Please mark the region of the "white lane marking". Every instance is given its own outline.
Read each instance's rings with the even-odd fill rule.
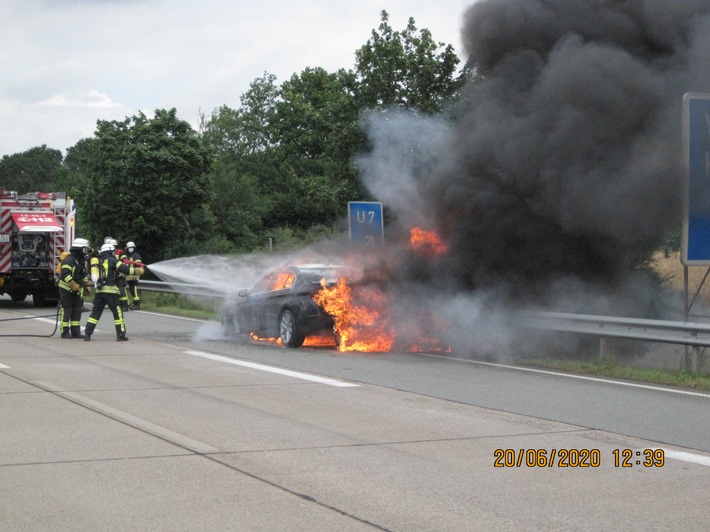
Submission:
[[[664,453],[664,457],[673,459],[697,464],[710,467],[710,456],[699,455],[691,453],[679,451],[675,451],[666,449],[662,449]]]
[[[5,365],[0,363],[0,369],[10,369],[10,366]]]
[[[53,324],[57,323],[57,319],[41,318],[37,317],[39,318],[33,318],[35,322],[36,321],[40,321],[46,323]],[[27,317],[30,318],[32,317]]]
[[[53,392],[60,396],[64,397],[98,412],[105,414],[112,418],[149,433],[197,453],[212,453],[219,452],[219,449],[202,442],[160,426],[84,396],[80,394],[66,390],[52,383],[44,381],[35,381],[35,383],[46,390]]]
[[[337,387],[359,387],[359,384],[345,382],[337,380],[281,368],[250,362],[244,361],[222,356],[195,351],[185,351],[184,353],[190,355],[249,368],[296,378]]]
[[[146,314],[175,319],[189,321],[193,321],[201,323],[205,323],[210,320],[199,319],[181,316],[179,316],[147,311],[140,311],[129,311],[128,313],[124,313],[124,315],[128,314],[132,314],[134,312],[141,312],[142,314]]]
[[[596,382],[651,390],[700,397],[710,400],[710,393],[703,393],[662,387],[600,378],[596,377],[585,376],[539,369],[516,366],[466,359],[450,357],[435,354],[419,353],[420,355],[456,361],[502,368],[520,371],[524,371],[581,380],[586,380]]]

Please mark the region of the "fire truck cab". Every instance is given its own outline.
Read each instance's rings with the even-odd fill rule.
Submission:
[[[18,194],[14,191],[0,190],[0,294],[7,294],[15,301],[23,301],[30,294],[36,306],[47,306],[56,305],[58,301],[57,277],[56,273],[63,251],[68,250],[74,237],[76,213],[73,200],[63,192]]]

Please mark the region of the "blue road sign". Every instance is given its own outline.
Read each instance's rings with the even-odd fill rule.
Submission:
[[[361,248],[372,247],[382,245],[384,240],[383,215],[382,202],[348,202],[348,218],[351,246]]]
[[[696,94],[690,93],[683,96],[684,142],[687,170],[683,235],[681,261],[686,265],[710,265],[710,94]]]

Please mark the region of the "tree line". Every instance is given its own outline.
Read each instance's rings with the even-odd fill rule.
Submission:
[[[308,68],[279,84],[274,75],[267,72],[251,82],[236,109],[224,105],[200,117],[198,129],[178,118],[176,109],[158,109],[151,118],[142,113],[117,121],[98,121],[94,136],[80,140],[63,154],[44,145],[0,159],[0,188],[26,191],[66,191],[77,200],[79,234],[98,244],[107,233],[121,241],[135,240],[147,262],[197,254],[248,252],[264,248],[270,240],[283,247],[318,239],[340,230],[347,202],[371,199],[359,179],[354,157],[369,150],[368,139],[359,125],[363,111],[388,112],[393,106],[427,114],[446,113],[466,80],[472,76],[471,69],[461,63],[452,46],[435,40],[428,29],[419,29],[411,17],[403,31],[391,28],[387,11],[381,11],[379,28],[373,30],[367,42],[355,52],[355,67],[331,72],[318,67]]]

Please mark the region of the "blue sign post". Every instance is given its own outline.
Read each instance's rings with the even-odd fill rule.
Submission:
[[[710,94],[698,94],[688,93],[683,96],[684,142],[687,170],[685,198],[685,210],[681,256],[681,261],[685,266],[696,265],[710,265]]]
[[[348,202],[348,216],[349,230],[351,246],[363,249],[382,245],[384,241],[383,210],[381,202]]]

